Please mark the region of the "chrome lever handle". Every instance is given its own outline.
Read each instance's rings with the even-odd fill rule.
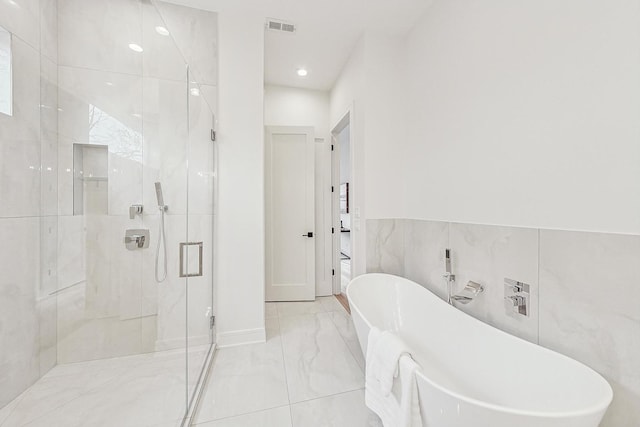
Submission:
[[[505,296],[504,299],[510,302],[511,302],[514,307],[518,307],[524,304],[524,298],[520,296]]]
[[[145,240],[145,236],[143,235],[133,235],[131,236],[125,236],[124,238],[124,242],[125,244],[130,243],[135,243],[139,248],[143,248],[144,246]]]

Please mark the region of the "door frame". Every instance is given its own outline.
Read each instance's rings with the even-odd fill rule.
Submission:
[[[265,207],[265,301],[283,301],[287,300],[296,301],[314,300],[316,295],[316,274],[315,237],[308,239],[307,245],[311,246],[313,250],[306,252],[306,265],[312,264],[312,268],[307,268],[306,275],[306,283],[312,285],[313,292],[309,292],[301,287],[300,292],[290,298],[283,299],[275,296],[267,297],[272,281],[272,268],[273,258],[271,249],[272,239],[272,233],[271,178],[271,146],[273,134],[306,135],[306,146],[312,148],[307,153],[307,160],[311,166],[311,175],[312,179],[306,182],[306,195],[313,194],[310,212],[305,213],[308,218],[307,231],[312,231],[316,237],[318,231],[315,226],[315,205],[316,201],[315,192],[315,135],[313,127],[303,126],[265,126],[265,179],[264,183]]]
[[[340,258],[341,238],[339,197],[340,181],[340,145],[337,138],[340,133],[348,126],[350,126],[350,133],[349,137],[350,147],[349,160],[353,179],[354,165],[354,139],[352,106],[347,111],[333,128],[331,132],[331,142],[332,146],[331,167],[332,195],[331,193],[332,226],[335,231],[332,237],[332,271],[333,269],[332,284],[333,294],[337,295],[341,294],[341,262]],[[351,273],[353,278],[354,251],[353,232],[352,226],[351,243]],[[350,183],[349,191],[350,193],[350,200],[354,200],[354,193],[355,187]]]

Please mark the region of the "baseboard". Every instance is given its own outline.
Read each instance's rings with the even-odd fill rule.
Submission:
[[[248,344],[258,343],[262,343],[266,341],[266,333],[265,328],[254,328],[256,329],[251,329],[232,331],[217,334],[217,348],[231,347]]]

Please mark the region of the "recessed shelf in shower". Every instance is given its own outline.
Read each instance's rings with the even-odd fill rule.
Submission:
[[[104,145],[73,143],[73,161],[74,165],[73,174],[73,203],[74,215],[104,215],[108,214],[108,147]]]

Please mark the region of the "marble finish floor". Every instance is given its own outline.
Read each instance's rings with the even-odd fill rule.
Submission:
[[[0,427],[115,427],[176,427],[180,425],[186,406],[185,371],[186,363],[184,349],[69,364],[57,365],[33,385],[10,403],[0,410]],[[190,378],[197,378],[201,363],[209,347],[202,346],[190,351]]]
[[[364,405],[364,359],[357,340],[351,317],[334,297],[322,297],[313,302],[266,303],[267,343],[218,349],[193,423],[198,427],[382,427],[381,420]]]

